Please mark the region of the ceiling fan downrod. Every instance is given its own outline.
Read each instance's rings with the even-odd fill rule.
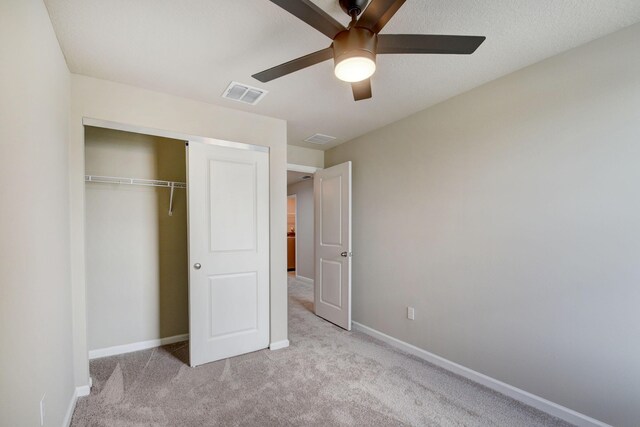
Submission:
[[[339,0],[339,3],[343,11],[347,14],[354,20],[360,15],[367,5],[369,0]]]

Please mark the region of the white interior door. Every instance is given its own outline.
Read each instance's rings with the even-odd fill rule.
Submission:
[[[269,341],[269,189],[268,152],[246,150],[190,141],[188,147],[189,273],[190,363],[193,366],[266,348]]]
[[[347,162],[316,172],[314,179],[315,221],[315,309],[317,315],[347,330],[351,330],[351,184],[351,162]]]

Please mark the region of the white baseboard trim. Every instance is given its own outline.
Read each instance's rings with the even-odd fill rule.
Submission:
[[[75,408],[78,396],[77,397],[77,393],[74,389],[74,392],[69,403],[64,419],[62,425],[64,427],[69,427],[71,423],[72,416]]]
[[[289,347],[289,340],[281,340],[283,341],[279,341],[271,343],[270,342],[269,349],[272,350],[277,350]]]
[[[410,344],[390,336],[357,322],[352,322],[353,329],[364,333],[380,340],[396,348],[484,386],[556,417],[580,427],[612,427],[607,424],[583,414],[560,405],[528,392],[515,387],[463,366]]]
[[[90,392],[91,385],[83,385],[85,386],[80,386],[76,387],[76,397],[82,397],[87,396],[91,393]]]
[[[139,342],[116,346],[93,350],[89,350],[89,360],[94,359],[143,350],[147,349],[189,340],[189,334],[183,334],[170,337]]]
[[[78,398],[89,395],[92,381],[90,377],[88,385],[80,386],[76,387],[73,394],[68,406],[63,422],[62,427],[68,427],[71,423],[72,418],[77,402]]]
[[[314,280],[303,276],[296,275],[296,280],[297,280],[303,283],[312,285],[314,284]]]

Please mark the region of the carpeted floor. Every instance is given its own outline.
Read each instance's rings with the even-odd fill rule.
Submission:
[[[289,308],[290,348],[276,351],[265,350],[193,368],[187,367],[188,349],[187,342],[154,349],[94,360],[90,364],[93,386],[90,396],[79,399],[71,426],[286,426],[303,425],[324,426],[337,425],[382,426],[410,425],[419,426],[560,426],[568,425],[539,411],[396,350],[363,334],[344,331],[312,314],[312,288],[289,278]]]

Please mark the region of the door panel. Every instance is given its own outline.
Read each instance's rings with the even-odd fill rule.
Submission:
[[[320,240],[322,245],[327,246],[340,246],[342,243],[341,227],[342,221],[341,197],[342,185],[342,176],[331,176],[320,181],[321,218],[322,222]]]
[[[190,327],[190,364],[194,366],[268,347],[269,332],[269,190],[268,153],[219,146],[191,141],[188,148],[188,184],[190,284],[189,289]]]
[[[256,233],[256,164],[249,162],[235,162],[216,160],[209,163],[209,185],[211,190],[210,207],[210,233],[211,251],[251,251],[255,249]]]
[[[232,274],[213,276],[209,277],[210,331],[209,338],[215,338],[248,332],[256,331],[258,318],[257,307],[257,276],[255,272]],[[244,307],[237,311],[236,307]]]
[[[342,263],[330,260],[323,259],[321,261],[321,277],[320,282],[326,286],[320,286],[320,302],[330,305],[338,309],[342,309],[341,293],[342,295]]]
[[[315,301],[315,310],[317,315],[347,330],[351,330],[351,161],[330,168],[318,171],[314,178],[316,254]]]

